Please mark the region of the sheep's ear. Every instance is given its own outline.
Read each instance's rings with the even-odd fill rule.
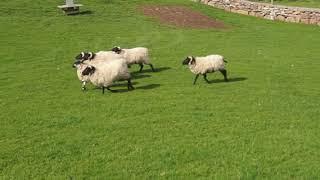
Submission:
[[[118,47],[114,47],[110,50],[116,52],[117,48]]]
[[[191,64],[195,64],[196,62],[195,58],[192,56],[190,63]]]
[[[112,51],[118,54],[120,54],[121,50],[121,48],[116,46],[117,47],[112,48]]]
[[[82,52],[78,54],[75,58],[77,60],[82,59],[84,56],[84,52]]]
[[[85,60],[89,60],[90,58],[90,53],[85,52],[83,58],[81,59]]]
[[[93,53],[92,52],[88,52],[89,56],[88,58],[89,60],[93,59]]]

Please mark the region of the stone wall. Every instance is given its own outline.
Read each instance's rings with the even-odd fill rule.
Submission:
[[[196,1],[228,11],[237,13],[259,17],[272,20],[277,20],[281,21],[299,23],[320,25],[320,9],[312,8],[292,7],[279,5],[275,5],[264,3],[253,2],[245,0],[194,0]]]

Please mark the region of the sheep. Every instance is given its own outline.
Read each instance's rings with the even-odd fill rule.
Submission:
[[[96,53],[90,52],[82,52],[78,54],[75,58],[75,61],[73,65],[74,68],[77,68],[77,74],[79,79],[82,83],[82,90],[86,90],[86,84],[88,81],[88,77],[81,74],[81,73],[84,69],[82,68],[87,67],[83,65],[83,62],[85,62],[90,65],[94,65],[101,62],[108,61],[121,58],[121,55],[119,55],[112,51],[100,51]]]
[[[118,60],[102,62],[98,64],[94,65],[87,65],[87,67],[82,71],[81,75],[83,76],[87,76],[91,83],[95,85],[95,86],[102,87],[102,92],[104,95],[105,89],[105,88],[110,91],[112,92],[113,91],[109,88],[113,83],[113,82],[121,80],[127,80],[128,84],[127,86],[129,91],[130,90],[134,89],[131,82],[131,76],[128,69],[127,64],[126,64],[124,59],[116,59]]]
[[[86,90],[86,84],[89,80],[89,77],[84,75],[82,75],[83,70],[89,65],[87,64],[85,64],[80,61],[76,61],[73,65],[73,67],[77,69],[77,74],[78,78],[81,82],[82,84],[82,88],[80,89],[85,90]]]
[[[144,47],[139,47],[128,49],[122,49],[119,47],[115,47],[110,50],[120,55],[125,59],[128,66],[130,67],[130,65],[135,64],[139,64],[140,68],[139,72],[140,71],[141,72],[144,66],[144,64],[146,64],[150,66],[153,72],[155,71],[153,66],[150,62],[149,60],[149,56],[148,49]]]
[[[223,74],[225,82],[226,81],[228,81],[227,74],[227,72],[225,68],[225,63],[227,63],[223,56],[219,55],[210,55],[203,57],[199,57],[189,56],[181,63],[184,65],[188,65],[192,73],[196,74],[193,84],[195,84],[200,74],[203,75],[204,79],[208,84],[209,82],[206,74],[209,73],[217,71],[219,71]]]
[[[78,54],[75,58],[76,61],[94,60],[97,61],[97,60],[104,61],[115,59],[119,59],[122,56],[112,51],[100,51],[95,53],[91,52],[82,52]]]

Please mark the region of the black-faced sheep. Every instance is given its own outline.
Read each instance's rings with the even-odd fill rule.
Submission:
[[[200,74],[203,75],[204,78],[207,83],[209,83],[208,79],[207,78],[207,73],[211,73],[216,71],[220,71],[223,74],[225,82],[226,81],[228,81],[227,74],[227,72],[225,68],[225,61],[223,56],[219,55],[210,55],[203,57],[199,57],[189,56],[181,63],[184,65],[188,65],[192,73],[196,74],[193,84],[195,84]]]
[[[83,69],[82,74],[80,75],[85,76],[89,79],[92,84],[98,87],[102,87],[102,91],[104,94],[105,88],[111,91],[110,87],[113,83],[113,82],[121,80],[125,80],[128,82],[127,87],[128,85],[128,90],[134,89],[131,82],[131,76],[128,69],[127,64],[126,64],[124,59],[117,59],[113,61],[102,62],[98,64],[94,65],[87,65],[87,67]]]
[[[86,84],[89,80],[89,77],[84,75],[82,75],[83,70],[89,65],[87,64],[81,63],[81,61],[76,61],[73,65],[73,67],[77,69],[77,75],[79,80],[81,81],[82,85],[82,90],[85,90],[86,88]]]
[[[82,52],[78,54],[75,58],[76,61],[94,60],[97,61],[97,60],[106,61],[114,59],[122,58],[120,57],[122,56],[112,51],[100,51],[95,53],[91,52]]]
[[[82,71],[84,66],[84,62],[89,65],[95,65],[102,62],[109,61],[116,59],[120,59],[121,57],[121,55],[114,53],[116,52],[110,51],[100,51],[96,53],[90,52],[82,52],[78,54],[75,58],[75,61],[73,65],[77,70],[77,75],[82,84],[82,90],[85,90],[86,88],[86,84],[89,80],[87,76],[81,74]]]
[[[130,65],[135,64],[139,64],[140,68],[139,72],[140,71],[141,72],[144,66],[144,64],[146,64],[150,66],[153,72],[154,72],[154,68],[152,64],[150,62],[149,56],[148,49],[144,47],[139,47],[128,49],[122,49],[119,47],[116,47],[112,48],[112,51],[120,55],[125,59],[128,66],[130,67]]]

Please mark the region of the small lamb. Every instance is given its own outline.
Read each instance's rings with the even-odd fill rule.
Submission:
[[[219,55],[210,55],[203,57],[199,57],[189,56],[181,63],[184,65],[188,65],[192,73],[196,74],[193,84],[195,84],[200,74],[203,75],[204,79],[208,84],[209,82],[207,78],[207,73],[211,73],[216,71],[220,71],[223,74],[225,82],[226,81],[228,81],[227,74],[227,72],[225,68],[225,63],[228,61],[225,61],[223,56]]]
[[[115,47],[110,50],[120,55],[125,59],[128,66],[130,67],[130,65],[135,64],[139,64],[140,68],[139,72],[140,71],[141,72],[144,66],[144,64],[146,64],[150,66],[153,72],[155,71],[153,66],[150,62],[149,56],[148,49],[144,47],[138,47],[130,49],[122,49],[119,47]]]

